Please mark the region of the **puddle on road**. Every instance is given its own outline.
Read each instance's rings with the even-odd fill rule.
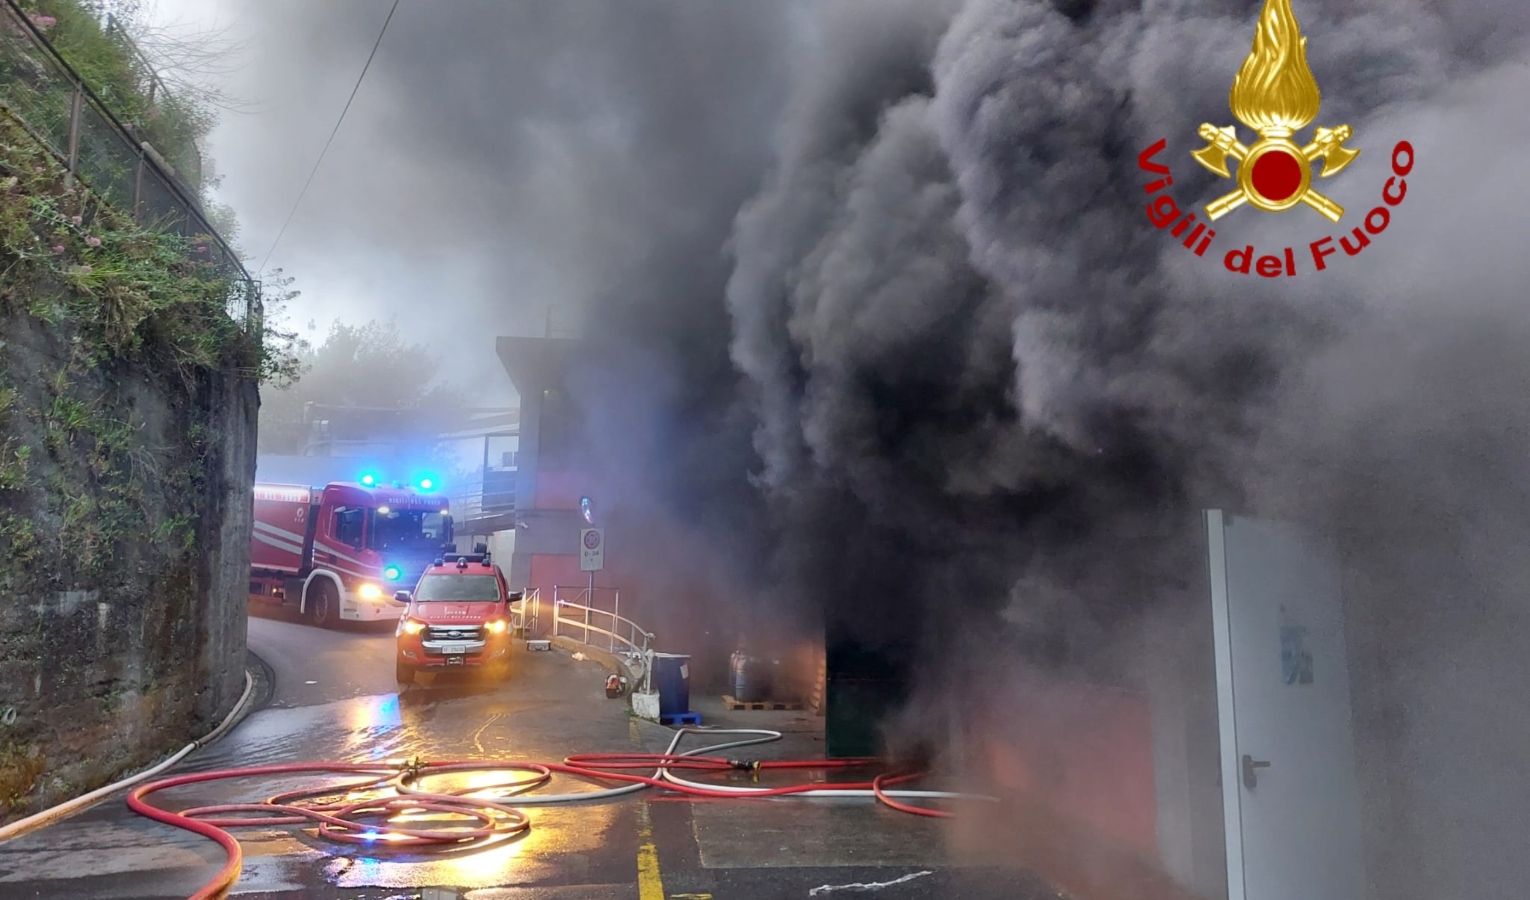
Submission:
[[[197,756],[187,768],[200,771],[305,761],[370,762],[416,758],[431,760],[485,758],[519,717],[548,704],[484,697],[485,691],[473,685],[444,685],[438,688],[356,698],[302,708],[268,708],[255,713],[222,741]],[[235,830],[250,852],[241,890],[289,891],[294,883],[314,888],[325,884],[344,889],[376,888],[387,891],[427,884],[454,884],[464,890],[543,883],[567,876],[570,859],[606,849],[623,803],[619,802],[559,807],[525,807],[532,825],[524,836],[472,851],[447,856],[413,853],[389,856],[326,841],[308,830]],[[257,778],[190,786],[169,793],[167,805],[259,801],[283,791],[351,779],[343,775],[294,775]],[[479,784],[500,783],[526,774],[506,772],[469,775]],[[580,789],[561,778],[543,791],[561,792]],[[457,787],[474,786],[475,781],[458,781]]]
[[[611,842],[608,833],[617,821],[620,803],[551,809],[527,808],[532,827],[524,836],[478,850],[450,856],[413,854],[399,857],[339,856],[326,866],[327,881],[338,888],[397,888],[431,884],[453,884],[464,890],[543,883],[568,876],[571,857],[607,849]]]

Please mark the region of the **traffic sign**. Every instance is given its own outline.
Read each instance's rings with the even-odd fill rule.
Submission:
[[[580,571],[585,572],[599,571],[603,569],[604,543],[603,528],[583,528],[581,532],[580,561]]]

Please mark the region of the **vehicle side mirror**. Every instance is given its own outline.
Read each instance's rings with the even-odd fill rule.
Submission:
[[[513,591],[508,594],[507,602],[516,602],[524,599],[524,591]]]
[[[408,603],[413,598],[410,591],[399,590],[393,596],[395,601]]]

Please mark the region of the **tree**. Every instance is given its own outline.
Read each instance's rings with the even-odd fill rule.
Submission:
[[[301,454],[310,443],[310,419],[332,419],[341,427],[381,429],[396,441],[431,442],[437,411],[462,405],[459,392],[451,385],[436,382],[439,364],[424,345],[407,343],[393,320],[382,324],[376,320],[357,326],[334,321],[325,340],[316,347],[297,346],[298,376],[294,384],[263,393],[258,447],[261,453]]]
[[[292,288],[295,279],[286,275],[280,267],[267,272],[262,282],[261,295],[263,310],[261,318],[260,362],[256,373],[260,384],[278,391],[291,387],[300,377],[306,356],[311,355],[311,346],[296,331],[288,330],[286,320],[290,303],[302,293]]]

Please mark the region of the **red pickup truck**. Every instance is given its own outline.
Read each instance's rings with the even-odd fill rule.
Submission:
[[[502,571],[486,553],[463,554],[449,553],[438,559],[424,571],[414,591],[398,591],[393,598],[407,605],[396,629],[396,673],[399,684],[412,683],[421,670],[486,669],[504,678],[509,676],[511,647],[522,592],[511,592]]]

